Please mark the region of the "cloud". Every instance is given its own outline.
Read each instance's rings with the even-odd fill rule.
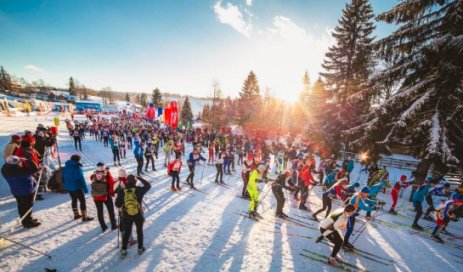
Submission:
[[[246,0],[246,5],[248,6],[252,6],[253,2],[253,0]]]
[[[30,64],[26,65],[25,64],[24,69],[25,69],[29,70],[33,72],[39,73],[43,73],[46,71],[43,68]]]
[[[226,5],[222,7],[222,1],[218,1],[214,6],[214,11],[218,19],[221,23],[230,25],[233,28],[240,33],[248,37],[250,36],[250,33],[253,27],[251,22],[244,21],[243,15],[238,6],[236,6],[230,3],[226,3]]]

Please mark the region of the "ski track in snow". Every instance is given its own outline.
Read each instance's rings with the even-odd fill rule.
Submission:
[[[215,167],[206,165],[201,179],[202,166],[197,166],[195,174],[195,185],[208,194],[190,190],[184,183],[182,193],[174,193],[169,190],[170,180],[163,165],[164,156],[162,150],[156,164],[157,172],[150,171],[146,176],[153,186],[144,199],[149,209],[145,209],[144,240],[146,252],[138,257],[135,246],[129,249],[129,255],[122,260],[117,249],[117,231],[108,231],[102,233],[96,217],[96,210],[91,196],[87,194],[88,214],[95,217],[93,222],[83,223],[79,220],[74,221],[70,205],[70,197],[66,194],[44,193],[45,200],[36,202],[33,215],[43,223],[40,227],[27,230],[13,228],[17,222],[17,208],[4,179],[0,178],[0,210],[1,234],[52,255],[52,260],[14,244],[8,242],[0,249],[1,271],[42,271],[46,268],[55,268],[59,271],[246,271],[339,271],[335,268],[300,256],[305,248],[328,256],[332,248],[300,236],[319,236],[319,231],[300,226],[273,218],[274,208],[267,209],[276,202],[270,191],[259,206],[266,223],[258,223],[240,216],[236,211],[247,211],[248,201],[235,197],[241,193],[242,184],[239,165],[233,176],[224,175],[224,181],[233,188],[229,189],[214,184]],[[453,243],[460,245],[459,249],[411,234],[408,227],[402,226],[399,230],[374,222],[368,226],[355,245],[359,248],[382,257],[395,260],[386,266],[362,257],[341,251],[339,255],[343,260],[371,271],[461,271],[462,258],[456,256],[463,256],[463,239],[454,239]],[[119,167],[112,167],[112,153],[100,143],[88,136],[82,143],[82,162],[87,181],[97,162],[110,163],[113,176],[117,179]],[[38,123],[51,125],[53,116],[0,118],[0,143],[3,147],[9,140],[11,134],[27,129],[34,130]],[[411,206],[409,202],[400,198],[396,210],[407,216],[381,215],[378,219],[410,225],[412,221]],[[59,147],[63,164],[75,151],[71,140],[61,124]],[[286,191],[287,198],[285,210],[289,215],[315,227],[318,223],[295,216],[310,216],[310,214],[293,208],[297,204]],[[310,193],[308,208],[315,210],[321,205],[321,187],[315,187]],[[127,159],[122,160],[123,167],[133,174],[137,169],[132,150],[127,150]],[[359,173],[359,167],[356,163],[352,177],[353,182],[365,183],[366,173]],[[449,224],[448,231],[463,236],[463,228],[461,222]],[[395,180],[403,173],[409,176],[410,172],[389,168],[391,178]],[[379,198],[388,202],[384,209],[389,209],[390,195],[380,194]],[[184,182],[189,170],[183,166],[180,178]],[[270,188],[268,184],[261,186],[261,197]],[[420,220],[422,226],[431,226],[431,222]],[[334,201],[333,209],[339,207],[340,201]],[[363,222],[357,222],[355,228],[361,229]],[[402,192],[403,197],[408,198],[408,189]],[[357,238],[355,231],[350,242]],[[188,144],[186,155],[192,149]],[[280,227],[271,229],[273,224]]]

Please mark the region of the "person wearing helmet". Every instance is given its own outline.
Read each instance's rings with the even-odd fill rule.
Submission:
[[[420,186],[414,193],[412,197],[413,204],[415,208],[416,212],[416,213],[413,224],[412,223],[412,228],[418,230],[423,230],[423,226],[422,228],[419,224],[418,226],[418,221],[421,217],[423,213],[422,208],[422,203],[429,191],[429,190],[435,186],[437,182],[433,177],[429,176],[425,179],[425,183]]]
[[[257,183],[261,181],[259,180],[261,179],[266,167],[264,167],[266,166],[261,164],[255,169],[251,172],[249,180],[247,186],[247,191],[250,198],[249,209],[249,218],[251,218],[255,220],[257,220],[257,218],[263,218],[256,212],[257,208],[259,196],[259,192],[258,190]]]
[[[407,179],[406,175],[401,175],[400,179],[397,181],[395,183],[391,191],[391,195],[392,201],[391,207],[389,211],[390,214],[397,215],[397,213],[395,210],[400,190],[403,188],[406,188],[411,185],[412,182],[407,182],[406,179]]]

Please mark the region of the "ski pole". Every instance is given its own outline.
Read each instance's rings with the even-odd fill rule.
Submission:
[[[117,242],[117,248],[119,248],[120,232],[120,223],[121,225],[120,216],[120,210],[118,213],[118,227]]]
[[[34,204],[38,193],[38,188],[40,184],[41,176],[42,178],[43,169],[41,169],[41,171],[35,187],[35,191],[34,196],[32,203],[33,204]],[[21,223],[25,218],[27,216],[31,213],[32,209],[32,206],[18,221],[17,225],[20,225]]]
[[[377,216],[372,217],[366,221],[358,232],[357,236],[352,243],[353,245],[356,241],[360,236],[366,228],[369,222],[373,221],[374,219],[383,214],[384,214],[386,213],[382,212],[376,215]]]
[[[264,213],[266,212],[274,207],[278,204],[278,200],[277,202],[273,204],[264,210],[263,209],[262,214],[266,214]]]
[[[144,200],[142,200],[143,205],[147,208],[148,211],[150,211],[149,207],[148,206]]]
[[[52,256],[47,254],[43,252],[28,246],[23,244],[10,239],[6,237],[0,235],[0,239],[1,238],[16,244],[30,250],[34,251],[47,257],[50,259],[52,258]]]

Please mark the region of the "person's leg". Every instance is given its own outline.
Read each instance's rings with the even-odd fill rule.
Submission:
[[[143,227],[144,219],[140,214],[135,220],[137,235],[138,244],[138,248],[141,249],[143,246],[143,238],[144,240],[143,233]]]
[[[102,230],[106,230],[107,228],[105,221],[104,222],[103,205],[104,205],[103,202],[99,201],[94,201],[95,205],[97,209],[97,215],[99,223],[102,229]]]
[[[149,170],[148,169],[148,167],[150,160],[149,156],[147,156],[145,157],[146,161],[144,169],[145,167],[145,171]]]
[[[313,214],[312,216],[314,217],[323,211],[327,208],[327,204],[328,202],[327,198],[330,198],[328,197],[324,197],[323,195],[322,200],[322,207],[314,213]],[[326,219],[326,216],[325,217]]]
[[[431,212],[435,210],[433,204],[432,197],[429,195],[426,196],[426,201],[428,205],[428,207],[425,212],[424,217],[428,217],[429,216]]]
[[[325,218],[327,218],[332,208],[332,202],[331,198],[328,198],[327,201],[327,212],[326,210]]]
[[[218,179],[219,177],[220,168],[219,164],[216,164],[216,175],[215,182],[217,182],[220,180]]]
[[[331,255],[331,257],[335,258],[337,255],[342,245],[343,240],[338,231],[334,231],[334,232],[327,236],[327,237],[334,245]]]
[[[80,209],[82,213],[86,211],[86,201],[84,192],[81,189],[80,191],[76,192],[77,198],[79,200],[80,204]]]
[[[414,220],[413,225],[418,225],[418,221],[422,215],[423,211],[422,213],[422,206],[421,202],[414,202],[414,205],[416,210],[416,214]]]
[[[391,192],[392,204],[390,210],[390,211],[394,211],[398,200],[398,192],[396,190],[392,190]]]
[[[74,140],[75,150],[79,150],[77,148],[77,144],[78,140],[77,138],[79,137],[74,136]]]
[[[349,239],[354,229],[355,224],[355,220],[356,216],[355,215],[351,215],[353,216],[349,217],[346,230],[344,237],[344,242],[346,245],[349,241]]]
[[[305,204],[308,197],[308,190],[307,186],[303,186],[301,190],[301,199],[299,204],[299,208],[306,208]]]
[[[112,198],[110,197],[109,196],[105,202],[105,205],[107,208],[111,224],[111,225],[114,230],[117,226],[117,222],[115,216],[114,208],[114,204]]]
[[[82,151],[81,138],[82,137],[78,137],[79,150]]]
[[[130,236],[132,232],[132,226],[134,222],[131,216],[126,216],[126,218],[124,218],[124,222],[125,226],[122,239],[122,250],[126,250]]]

